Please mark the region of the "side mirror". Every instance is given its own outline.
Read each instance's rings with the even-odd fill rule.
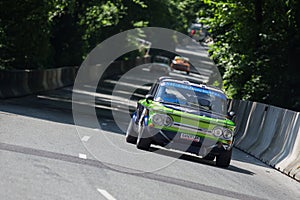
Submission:
[[[231,112],[228,112],[228,116],[230,120],[231,119],[237,114],[233,111],[229,111]]]
[[[154,100],[154,96],[150,94],[147,94],[146,97],[146,101],[148,104],[150,99],[151,100],[153,101]]]

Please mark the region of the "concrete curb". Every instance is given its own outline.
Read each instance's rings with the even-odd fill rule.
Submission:
[[[0,70],[0,99],[18,97],[37,93],[39,92],[53,90],[59,88],[68,86],[73,85],[76,77],[77,72],[80,67],[60,67],[62,68],[57,68],[41,70]],[[94,65],[88,68],[86,72],[89,78],[88,82],[93,81],[99,81],[100,78],[103,79],[122,74],[126,73],[129,70],[137,65],[149,63],[151,59],[149,56],[145,58],[138,58],[135,60],[122,61],[118,61],[112,62],[110,66],[104,72],[102,67],[101,69],[101,64]],[[102,77],[99,77],[99,74],[102,74]]]
[[[236,122],[237,126],[236,131],[237,129],[236,141],[235,146],[240,149],[252,155],[267,164],[273,167],[299,181],[300,181],[300,113],[284,109],[255,102],[248,102],[237,100],[233,100],[232,105],[233,110],[237,110]]]
[[[23,96],[43,91],[51,90],[71,85],[73,84],[78,67],[64,67],[60,68],[41,70],[14,70],[10,71],[6,70],[0,70],[0,98],[4,99],[6,98],[10,98]]]

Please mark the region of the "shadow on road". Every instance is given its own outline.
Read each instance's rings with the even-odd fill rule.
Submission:
[[[14,152],[27,155],[32,155],[44,158],[62,161],[70,163],[74,163],[80,165],[88,166],[92,167],[105,169],[113,171],[117,173],[121,173],[130,175],[151,180],[158,182],[165,183],[197,190],[232,198],[249,200],[253,199],[257,199],[262,200],[263,198],[258,197],[224,189],[224,187],[220,188],[200,183],[172,177],[166,176],[159,174],[152,173],[140,171],[122,166],[114,165],[115,164],[105,163],[97,160],[87,159],[82,159],[78,157],[65,154],[51,152],[43,150],[36,149],[15,145],[8,144],[0,142],[0,150],[5,151]]]
[[[180,159],[188,161],[211,166],[218,167],[215,165],[215,161],[209,161],[204,159],[197,156],[187,154],[183,154],[178,152],[172,151],[165,149],[154,147],[152,146],[149,151],[155,153],[162,155]],[[227,168],[222,168],[222,169],[231,171],[248,175],[253,175],[256,174],[248,170],[235,166],[232,164]],[[235,150],[236,152],[236,149]]]

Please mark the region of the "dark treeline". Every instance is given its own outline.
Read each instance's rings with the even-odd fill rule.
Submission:
[[[206,12],[202,15],[202,20],[210,24],[215,42],[210,51],[212,57],[223,74],[223,78],[224,88],[231,97],[237,99],[244,99],[261,102],[300,111],[300,15],[300,4],[299,0],[234,0],[214,1],[206,0],[207,8]]]
[[[224,81],[224,88],[229,96],[233,98],[257,101],[300,111],[299,69],[300,57],[300,4],[298,0],[223,0],[219,1],[205,0],[113,0],[109,1],[97,0],[0,0],[0,69],[39,69],[55,67],[80,65],[87,54],[98,44],[105,39],[117,33],[136,27],[154,26],[174,29],[185,33],[190,21],[197,18],[210,27],[210,31],[214,39],[214,43],[210,48],[210,53],[223,75]]]
[[[101,0],[0,0],[0,50],[1,54],[0,63],[0,68],[5,69],[19,69],[56,67],[70,65],[79,65],[87,54],[92,49],[103,40],[119,32],[137,27],[156,26],[185,31],[188,25],[188,19],[195,19],[200,6],[195,6],[197,1],[193,0],[180,1],[178,0],[112,0],[111,1]]]

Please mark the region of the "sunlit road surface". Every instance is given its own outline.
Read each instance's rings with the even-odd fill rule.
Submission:
[[[125,143],[124,135],[116,128],[114,122],[110,119],[100,119],[100,123],[105,127],[103,131],[97,130],[92,127],[77,127],[86,134],[79,136],[73,123],[71,111],[56,109],[50,100],[49,107],[42,106],[24,107],[19,105],[15,106],[12,101],[8,104],[1,104],[0,120],[1,124],[0,143],[0,175],[1,179],[0,186],[0,199],[106,199],[97,189],[105,190],[116,199],[190,199],[194,198],[207,199],[299,199],[299,183],[238,150],[234,149],[231,166],[227,169],[216,168],[213,162],[206,162],[193,156],[187,155],[180,159],[175,159],[177,152],[161,151],[160,153],[139,151],[132,145]],[[151,170],[157,166],[158,170],[148,173],[142,173],[149,170],[149,165]],[[162,167],[161,163],[168,163]],[[89,115],[85,119],[89,121]]]
[[[128,109],[134,110],[135,102],[147,92],[150,86],[142,82],[156,77],[145,66],[138,71],[139,76],[129,76],[120,82],[117,77],[101,81],[103,87],[97,89],[97,94],[90,94],[85,91],[75,91],[82,95],[95,95],[96,105],[91,105],[91,102],[76,102],[87,107],[96,107],[100,128],[88,122],[94,121],[88,113],[81,112],[82,125],[74,125],[71,102],[72,88],[70,87],[20,98],[0,101],[0,199],[125,199],[268,199],[300,199],[300,183],[269,167],[252,157],[236,149],[233,152],[233,159],[230,167],[226,169],[216,167],[214,161],[208,162],[192,155],[183,155],[175,151],[169,151],[153,146],[149,152],[137,150],[134,145],[126,144],[123,128],[127,126],[129,119],[124,111]],[[210,67],[200,69],[200,74],[192,73],[188,79],[200,76],[205,80],[210,72]],[[130,100],[126,98],[126,89],[131,87],[141,88],[132,95]],[[117,125],[112,116],[112,110],[125,117]],[[114,84],[123,85],[124,91],[117,91],[111,96]],[[186,77],[185,73],[178,71],[173,71],[170,75],[174,77]],[[119,107],[111,106],[112,102],[119,103]]]

